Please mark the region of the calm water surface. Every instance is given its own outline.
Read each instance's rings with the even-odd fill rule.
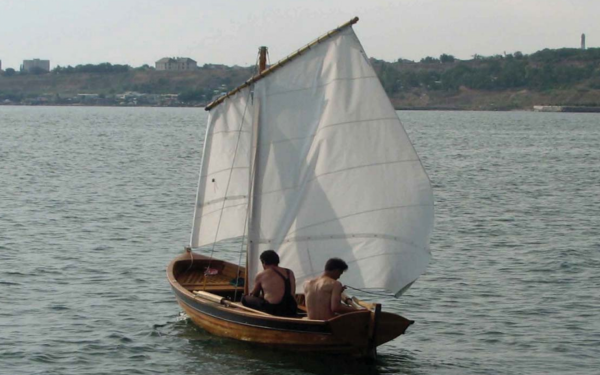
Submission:
[[[594,114],[443,112],[398,112],[432,178],[436,200],[436,223],[432,246],[434,258],[426,274],[400,299],[384,299],[384,308],[418,321],[405,335],[380,348],[378,362],[370,365],[347,358],[277,352],[212,336],[193,326],[180,312],[165,277],[165,267],[188,241],[207,112],[197,109],[0,107],[0,374],[510,374],[600,374],[600,115]],[[237,251],[224,249],[221,257],[237,262]]]

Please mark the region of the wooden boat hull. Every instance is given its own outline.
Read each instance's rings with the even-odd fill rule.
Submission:
[[[412,321],[397,315],[383,312],[379,316],[376,332],[372,335],[373,323],[373,312],[365,310],[344,314],[327,321],[277,317],[246,309],[234,303],[230,303],[216,294],[210,299],[197,295],[184,287],[176,278],[177,270],[185,269],[184,265],[192,263],[191,256],[197,267],[208,259],[198,254],[191,254],[176,259],[168,266],[167,275],[180,306],[196,325],[215,335],[278,348],[299,351],[313,351],[351,354],[357,356],[370,356],[376,346],[391,340],[404,332]],[[225,264],[224,271],[231,270],[232,264]]]

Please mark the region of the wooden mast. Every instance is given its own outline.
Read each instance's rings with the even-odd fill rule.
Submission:
[[[266,68],[267,53],[268,49],[266,46],[262,46],[260,47],[259,48],[259,72],[257,73],[261,74]]]
[[[255,114],[253,123],[253,143],[254,147],[253,160],[253,166],[251,170],[251,184],[249,196],[249,215],[246,258],[246,263],[244,279],[244,294],[249,294],[249,282],[248,278],[249,272],[249,255],[251,247],[255,246],[252,242],[251,224],[253,215],[252,203],[254,190],[254,185],[253,176],[255,175],[257,166],[256,159],[258,140],[258,125],[259,107],[258,105]],[[266,70],[266,66],[268,49],[266,46],[261,46],[259,49],[258,76],[259,75]]]

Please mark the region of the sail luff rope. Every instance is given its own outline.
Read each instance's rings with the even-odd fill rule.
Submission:
[[[362,292],[363,293],[379,296],[387,297],[391,297],[394,295],[388,294],[380,293],[368,291],[363,289],[355,288],[348,285],[345,285],[346,288]]]

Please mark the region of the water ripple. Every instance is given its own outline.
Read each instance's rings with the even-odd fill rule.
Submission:
[[[265,374],[593,374],[600,366],[600,296],[596,290],[600,280],[600,150],[600,129],[595,115],[571,114],[439,112],[399,112],[433,182],[436,202],[436,225],[432,242],[433,259],[426,274],[400,299],[385,299],[384,308],[417,320],[406,335],[380,348],[378,362],[370,364],[344,357],[287,353],[215,337],[194,326],[178,307],[164,275],[166,263],[179,252],[188,239],[206,117],[202,109],[132,108],[50,108],[1,106],[0,111],[0,169],[4,170],[0,193],[0,372],[10,374]],[[224,258],[237,263],[237,247],[219,249]]]

